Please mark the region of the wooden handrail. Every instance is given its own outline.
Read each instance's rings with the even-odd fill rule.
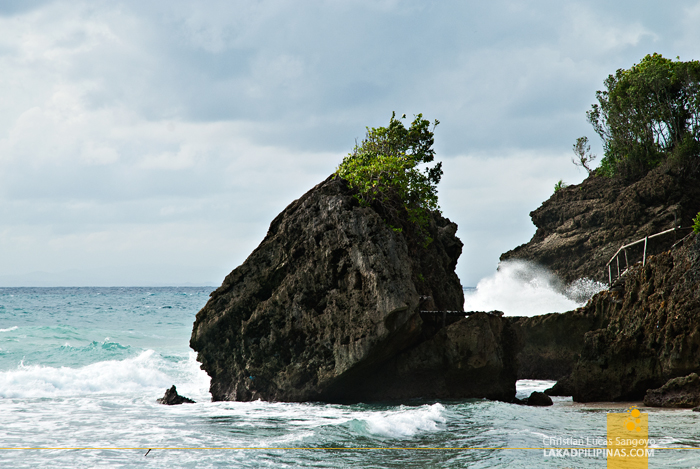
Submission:
[[[621,246],[606,264],[604,269],[607,267],[609,279],[609,285],[612,285],[612,278],[611,263],[617,259],[617,267],[618,273],[616,277],[617,279],[620,275],[619,256],[620,252],[624,251],[626,266],[625,271],[629,268],[629,264],[627,256],[627,249],[643,242],[644,243],[643,256],[642,262],[644,267],[646,261],[646,257],[648,240],[668,233],[689,228],[683,228],[679,226],[645,237],[631,243]]]

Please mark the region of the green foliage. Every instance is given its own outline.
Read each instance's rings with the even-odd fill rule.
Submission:
[[[598,101],[587,114],[589,121],[603,141],[605,153],[599,169],[602,174],[612,176],[636,177],[659,165],[670,157],[679,163],[697,168],[700,157],[700,61],[683,62],[664,58],[658,53],[647,56],[628,70],[620,69],[605,80],[606,91],[597,91],[596,96]]]
[[[576,156],[575,158],[572,158],[572,162],[577,166],[583,167],[587,171],[589,175],[594,171],[590,168],[590,164],[598,157],[590,153],[590,145],[588,142],[588,138],[584,136],[577,139],[576,142],[573,146],[573,150]]]
[[[694,219],[693,220],[693,229],[695,233],[700,233],[700,212],[698,212],[698,213]]]
[[[426,246],[431,241],[425,229],[429,221],[429,211],[439,211],[437,187],[443,173],[441,161],[431,167],[424,167],[422,172],[417,166],[433,162],[435,153],[432,147],[434,140],[433,130],[439,123],[436,119],[431,127],[431,123],[418,114],[407,129],[393,112],[388,127],[368,128],[364,139],[352,152],[345,157],[335,172],[346,180],[357,192],[356,197],[362,205],[367,206],[379,201],[393,212],[393,220],[402,210],[406,213],[408,220],[416,225],[426,240]]]
[[[556,193],[560,190],[566,187],[568,187],[568,184],[564,182],[562,181],[564,180],[560,180],[555,184],[554,189],[554,193]]]
[[[400,227],[396,227],[389,223],[385,220],[384,220],[387,224],[394,232],[401,233],[403,232],[403,229]]]

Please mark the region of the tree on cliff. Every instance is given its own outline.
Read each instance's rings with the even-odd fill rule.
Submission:
[[[592,162],[596,159],[596,155],[590,154],[590,145],[588,142],[588,138],[584,136],[577,139],[576,143],[573,146],[573,150],[576,156],[572,161],[576,166],[582,167],[591,175],[595,170],[591,168]]]
[[[670,157],[679,163],[695,171],[700,163],[700,61],[681,62],[664,58],[659,54],[654,53],[643,58],[640,62],[627,70],[619,69],[605,80],[606,90],[595,93],[598,101],[587,114],[588,119],[603,141],[605,153],[599,170],[608,177],[617,175],[634,178],[644,174]]]
[[[425,232],[429,218],[428,211],[439,211],[437,187],[443,173],[441,161],[421,171],[417,166],[433,162],[435,153],[432,147],[434,140],[433,131],[440,121],[435,120],[431,127],[431,123],[418,113],[408,129],[393,113],[388,127],[368,128],[366,135],[360,144],[356,144],[353,151],[345,157],[337,169],[336,174],[347,180],[351,187],[357,191],[356,197],[362,205],[368,206],[377,201],[397,213],[405,210],[409,222],[416,224],[426,237],[426,244],[431,241]]]

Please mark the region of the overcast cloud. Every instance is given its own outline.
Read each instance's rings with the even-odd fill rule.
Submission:
[[[444,161],[445,175],[439,189],[443,214],[459,224],[458,236],[466,243],[457,274],[468,287],[494,271],[501,253],[529,240],[535,230],[528,213],[551,195],[556,180],[579,183],[586,175],[570,163],[574,139],[587,134],[600,154],[600,143],[584,117],[605,77],[653,52],[684,60],[700,60],[700,1],[647,2],[463,1],[424,2],[392,0],[300,1],[152,1],[94,2],[21,0],[0,3],[0,285],[216,285],[259,244],[275,214],[331,173],[368,126],[386,125],[392,111],[441,120],[435,134],[438,159]]]

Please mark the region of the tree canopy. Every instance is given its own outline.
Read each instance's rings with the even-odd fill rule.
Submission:
[[[597,102],[587,114],[587,118],[603,141],[605,155],[601,161],[600,171],[607,176],[639,177],[671,156],[684,164],[690,164],[696,170],[700,159],[700,61],[672,61],[655,53],[645,57],[637,64],[628,69],[619,69],[604,81],[606,90],[596,92]]]
[[[428,221],[429,211],[435,210],[439,211],[437,187],[443,173],[441,161],[431,167],[425,166],[422,171],[418,166],[434,162],[435,151],[432,147],[434,142],[434,129],[440,123],[436,119],[432,125],[418,113],[408,129],[393,113],[388,127],[368,128],[365,137],[360,144],[356,144],[352,152],[345,157],[335,172],[348,181],[349,185],[357,191],[356,197],[362,205],[369,206],[378,200],[395,212],[405,211],[409,222],[416,224],[429,244],[430,240],[425,231]]]

